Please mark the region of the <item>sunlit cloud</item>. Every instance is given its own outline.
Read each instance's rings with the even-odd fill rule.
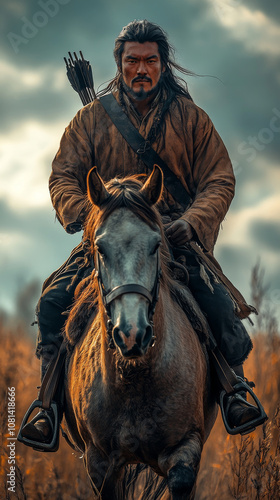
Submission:
[[[247,7],[239,0],[208,0],[209,4],[213,6],[218,20],[230,33],[232,37],[244,43],[247,50],[254,53],[262,53],[267,55],[276,56],[280,56],[280,26],[263,12],[259,10],[251,10]]]
[[[0,136],[0,154],[1,172],[0,197],[12,208],[17,211],[27,210],[33,208],[47,206],[50,202],[48,187],[48,174],[51,168],[51,161],[59,147],[59,139],[66,125],[57,123],[51,126],[39,122],[27,121],[25,124],[14,130],[8,135]]]
[[[228,256],[228,250],[237,252],[238,256],[242,248],[243,262],[239,262],[239,269],[243,269],[243,274],[241,273],[238,279],[242,285],[243,289],[248,291],[250,273],[253,266],[260,257],[268,272],[273,275],[273,269],[279,269],[279,253],[275,251],[275,242],[278,237],[280,206],[279,188],[280,182],[280,171],[279,166],[269,161],[267,157],[262,157],[260,155],[251,167],[251,177],[244,187],[242,180],[242,173],[237,185],[236,198],[239,197],[240,191],[238,187],[242,188],[241,198],[246,198],[247,202],[241,207],[237,204],[237,209],[233,210],[229,209],[219,235],[216,251],[217,258],[222,254],[227,270],[231,268],[230,256]],[[237,270],[232,271],[232,279],[236,278]],[[248,262],[249,268],[243,267],[244,262]],[[274,230],[274,234],[269,233]],[[266,231],[262,230],[266,227]]]
[[[11,259],[18,256],[18,250],[20,247],[21,251],[24,247],[28,247],[30,244],[30,238],[26,235],[22,233],[16,232],[12,232],[0,231],[0,255],[6,255],[6,260],[7,258]]]
[[[248,195],[251,199],[251,203],[236,211],[229,210],[220,232],[215,252],[216,257],[222,266],[225,273],[244,295],[248,301],[251,293],[250,285],[251,273],[254,266],[258,261],[266,272],[266,280],[269,285],[274,284],[270,287],[269,296],[273,293],[275,289],[279,289],[277,273],[279,273],[279,252],[275,250],[278,244],[276,242],[280,235],[279,226],[280,200],[278,188],[280,180],[280,173],[271,167],[264,170],[262,185],[258,182],[247,183]],[[261,195],[262,187],[269,194],[264,198],[256,196],[256,192]],[[270,194],[267,187],[270,186]]]
[[[5,9],[15,15],[20,16],[25,14],[26,12],[26,7],[25,3],[19,0],[9,0],[9,2],[5,2]]]
[[[46,88],[55,92],[65,89],[67,78],[66,80],[65,70],[64,68],[58,69],[49,65],[36,68],[27,68],[23,69],[5,60],[3,58],[0,62],[0,88],[5,89],[5,93],[11,93],[15,91],[18,95]]]
[[[258,220],[264,222],[266,221],[270,223],[275,222],[279,223],[280,203],[279,194],[275,193],[273,195],[252,206],[247,207],[236,212],[229,211],[228,215],[226,216],[226,220],[223,224],[223,229],[220,233],[219,240],[220,245],[225,244],[231,246],[237,246],[252,245],[252,241],[250,241],[249,232],[249,228],[252,221]],[[275,254],[275,258],[279,261],[279,256]]]

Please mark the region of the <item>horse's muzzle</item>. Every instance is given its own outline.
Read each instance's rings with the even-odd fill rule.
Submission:
[[[143,327],[137,329],[135,325],[133,328],[130,324],[127,328],[114,327],[112,334],[115,345],[118,347],[122,355],[127,359],[131,359],[140,357],[145,355],[148,349],[152,344],[154,339],[153,334],[153,330],[152,325],[148,324]]]

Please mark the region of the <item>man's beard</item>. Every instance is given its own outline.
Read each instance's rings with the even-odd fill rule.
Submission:
[[[162,74],[159,80],[155,86],[148,91],[144,90],[143,86],[142,85],[140,90],[136,92],[124,82],[123,77],[122,78],[122,84],[125,92],[131,96],[134,100],[138,101],[142,101],[155,94],[155,96],[158,92],[161,86],[162,82]],[[133,83],[138,80],[137,79],[136,77],[132,82]],[[146,79],[146,81],[151,81],[150,79]],[[145,81],[145,78],[141,79]]]

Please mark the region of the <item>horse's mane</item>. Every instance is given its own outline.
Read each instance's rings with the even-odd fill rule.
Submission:
[[[116,209],[125,207],[130,210],[146,224],[153,229],[160,228],[162,243],[160,248],[162,276],[161,279],[161,286],[167,289],[171,293],[173,298],[182,306],[182,293],[177,293],[179,285],[172,277],[168,267],[168,263],[171,258],[160,215],[156,206],[151,206],[140,191],[143,183],[144,174],[111,179],[105,186],[110,195],[106,202],[99,207],[92,205],[85,224],[84,235],[85,248],[89,249],[85,256],[86,263],[90,260],[94,254],[95,249],[94,236],[96,231]],[[98,281],[94,270],[91,275],[81,281],[78,285],[75,291],[75,302],[71,310],[65,326],[64,336],[70,345],[74,346],[83,333],[93,312],[96,312],[95,317],[91,326],[91,331],[98,333],[101,329],[106,330],[102,313],[102,302],[100,302]]]
[[[146,176],[143,174],[138,175],[133,175],[122,178],[115,178],[106,183],[106,188],[110,195],[104,204],[100,207],[93,206],[88,216],[85,227],[84,237],[92,243],[91,251],[94,252],[94,234],[97,228],[104,223],[107,218],[117,209],[125,207],[130,210],[144,222],[152,228],[162,227],[161,219],[157,209],[149,204],[140,191],[143,185],[143,181]]]

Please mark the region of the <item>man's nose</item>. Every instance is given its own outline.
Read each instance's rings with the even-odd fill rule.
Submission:
[[[147,74],[147,72],[146,65],[144,61],[140,61],[137,69],[137,73],[143,75],[143,74]]]

